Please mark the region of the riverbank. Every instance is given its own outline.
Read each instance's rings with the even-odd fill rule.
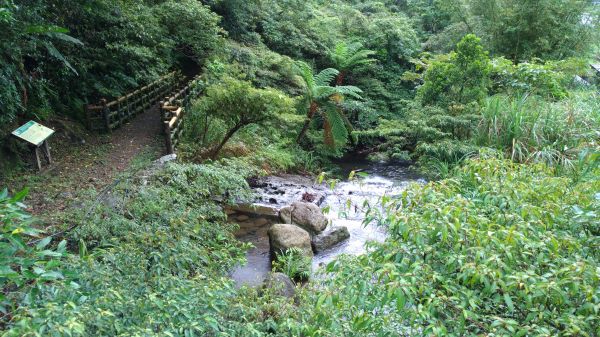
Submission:
[[[250,184],[254,197],[250,206],[238,207],[228,212],[229,222],[240,224],[240,229],[235,232],[236,239],[254,245],[246,254],[247,263],[236,267],[231,274],[237,285],[261,286],[263,280],[271,270],[271,248],[269,242],[268,230],[274,224],[286,222],[278,216],[281,209],[295,202],[305,200],[316,204],[325,212],[328,223],[327,228],[346,228],[349,234],[349,238],[315,253],[312,259],[312,268],[313,272],[342,254],[358,255],[366,253],[366,245],[370,242],[383,242],[387,236],[387,230],[373,223],[363,224],[368,209],[376,206],[383,196],[393,197],[398,195],[412,183],[423,183],[424,181],[415,170],[408,166],[397,166],[392,164],[358,161],[354,163],[346,161],[335,170],[347,176],[332,185],[326,181],[319,183],[317,177],[284,174],[253,179]],[[360,171],[362,176],[356,176],[351,180],[346,179],[351,171]]]

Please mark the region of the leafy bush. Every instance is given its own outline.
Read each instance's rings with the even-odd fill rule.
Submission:
[[[0,316],[0,326],[6,325],[9,313],[17,309],[20,299],[25,299],[25,303],[35,301],[40,291],[47,282],[63,279],[63,265],[60,259],[65,255],[66,241],[59,242],[57,249],[51,249],[49,245],[53,237],[42,237],[44,232],[34,227],[34,219],[24,210],[25,206],[21,202],[26,195],[28,191],[24,190],[9,198],[7,188],[0,192],[0,258],[0,312],[4,315]]]
[[[384,210],[380,215],[378,207],[372,207],[369,218],[387,226],[391,236],[367,255],[333,262],[327,268],[329,278],[325,278],[305,300],[298,330],[304,335],[368,334],[375,331],[380,335],[466,336],[565,336],[582,335],[593,336],[599,334],[600,283],[597,273],[599,267],[598,234],[599,181],[593,177],[598,171],[580,181],[555,176],[553,170],[543,165],[524,165],[484,155],[482,159],[468,161],[463,168],[457,169],[451,179],[411,187],[397,199],[382,199]]]
[[[85,209],[71,218],[81,224],[69,237],[75,247],[79,246],[79,255],[70,255],[65,261],[65,280],[39,286],[39,298],[19,297],[21,306],[13,312],[5,336],[35,335],[113,336],[118,335],[162,334],[189,335],[217,334],[224,329],[223,316],[229,298],[235,295],[233,281],[226,276],[230,269],[243,260],[246,246],[236,241],[231,232],[236,228],[228,222],[215,198],[227,203],[248,196],[248,186],[243,175],[246,170],[231,163],[228,167],[217,163],[209,166],[172,164],[165,170],[154,174],[146,186],[136,185],[136,179],[122,182],[102,206],[91,204],[85,208],[91,210],[88,217]]]
[[[497,92],[504,91],[523,94],[530,93],[555,99],[563,99],[568,95],[567,88],[573,81],[575,75],[580,75],[585,74],[587,67],[586,61],[574,59],[556,62],[557,61],[548,61],[542,64],[535,62],[530,63],[526,62],[515,65],[510,61],[504,58],[497,58],[492,61],[492,75],[494,91]]]
[[[418,90],[419,97],[424,104],[437,104],[448,105],[454,102],[463,104],[482,101],[485,97],[487,92],[491,67],[489,58],[487,53],[482,46],[479,38],[472,34],[468,34],[456,45],[456,51],[452,53],[448,56],[448,60],[433,61],[424,74],[423,79],[424,83]]]
[[[223,147],[238,131],[252,124],[266,124],[281,114],[293,109],[293,100],[279,90],[271,89],[257,89],[249,82],[227,77],[224,77],[218,84],[214,84],[208,87],[204,96],[196,102],[189,121],[188,136],[203,145],[211,145],[210,157],[215,158]],[[224,134],[216,135],[215,144],[207,143],[213,140],[206,138],[215,122],[224,127]]]

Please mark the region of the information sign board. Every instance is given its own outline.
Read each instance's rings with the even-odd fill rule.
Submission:
[[[36,146],[40,146],[44,141],[54,133],[54,130],[51,129],[33,121],[28,122],[12,132],[12,134]]]

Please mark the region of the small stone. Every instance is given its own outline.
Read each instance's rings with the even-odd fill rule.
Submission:
[[[175,154],[168,154],[170,155],[166,155],[160,158],[156,161],[159,164],[165,164],[165,163],[173,161],[177,159],[177,155]]]

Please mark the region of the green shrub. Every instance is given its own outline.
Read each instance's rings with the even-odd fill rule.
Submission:
[[[475,102],[481,102],[486,96],[490,79],[491,66],[488,54],[483,48],[479,38],[472,34],[468,34],[457,45],[455,51],[447,56],[447,59],[441,58],[432,62],[423,75],[423,84],[418,90],[418,96],[422,103],[426,105],[437,104],[443,106],[447,106],[454,102],[464,104]]]
[[[219,82],[208,87],[204,96],[196,102],[188,122],[191,126],[187,129],[188,137],[203,145],[210,145],[209,157],[215,159],[221,150],[232,137],[239,131],[253,124],[262,125],[267,124],[280,115],[293,109],[294,101],[282,92],[274,89],[257,89],[249,82],[225,76]],[[223,128],[224,133],[220,135],[215,135],[215,144],[210,144],[206,138],[208,134],[215,134],[211,130],[214,123]]]
[[[575,75],[585,75],[587,68],[586,61],[578,59],[572,59],[561,61],[547,61],[541,64],[538,59],[530,63],[526,62],[516,64],[504,58],[495,58],[492,62],[493,91],[520,94],[530,93],[554,99],[563,99],[567,97],[568,93],[567,89],[573,83]]]
[[[5,189],[0,192],[0,287],[1,291],[0,296],[0,326],[6,324],[7,314],[18,307],[22,298],[27,302],[35,301],[41,289],[46,283],[64,278],[63,264],[60,260],[65,255],[66,241],[59,242],[57,249],[53,249],[49,247],[52,237],[43,237],[44,232],[34,226],[34,219],[24,210],[25,206],[21,202],[26,195],[28,191],[24,190],[11,197],[7,194],[9,192]]]
[[[135,179],[129,179],[118,185],[104,205],[98,206],[92,203],[70,219],[81,224],[68,236],[74,247],[79,246],[79,255],[69,255],[64,264],[64,280],[40,285],[37,298],[19,297],[21,306],[11,313],[12,317],[5,336],[41,335],[62,336],[67,335],[82,336],[151,335],[195,335],[218,334],[225,329],[226,321],[223,317],[229,298],[236,296],[233,282],[227,275],[233,266],[243,261],[247,246],[236,241],[232,234],[235,225],[227,223],[220,204],[240,200],[248,196],[248,186],[244,178],[245,169],[234,163],[223,164],[215,163],[211,165],[186,165],[172,164],[152,177],[146,186],[136,185]]]
[[[483,155],[481,159],[469,161],[449,179],[409,188],[400,198],[382,200],[384,211],[379,215],[379,206],[372,208],[369,218],[387,226],[391,236],[367,255],[339,260],[328,265],[327,276],[304,300],[297,331],[305,335],[366,335],[376,331],[378,335],[467,336],[594,336],[600,333],[600,295],[598,235],[600,230],[597,211],[600,201],[597,193],[600,183],[594,176],[600,173],[597,169],[586,179],[575,181],[567,177],[557,177],[551,168],[541,165],[524,165]]]

